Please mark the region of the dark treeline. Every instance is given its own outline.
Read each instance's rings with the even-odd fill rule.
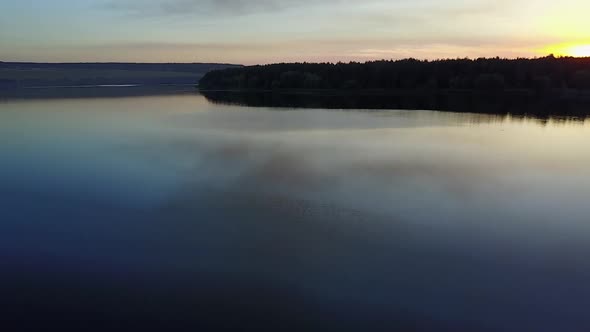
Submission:
[[[569,92],[590,89],[590,58],[556,57],[552,55],[542,58],[528,59],[524,58],[516,59],[487,58],[426,61],[411,59],[392,61],[376,61],[364,63],[353,62],[349,63],[287,63],[231,68],[209,72],[200,80],[199,87],[204,90],[213,89],[246,89],[263,90],[286,89],[353,89],[422,90],[426,91],[437,90],[478,90],[491,91],[520,90],[524,92],[548,93],[552,91]]]

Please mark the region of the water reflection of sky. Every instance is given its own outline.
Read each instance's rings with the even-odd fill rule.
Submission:
[[[347,111],[270,109],[208,104],[203,97],[186,94],[177,96],[3,101],[0,105],[0,194],[3,198],[0,229],[0,254],[6,264],[7,286],[24,278],[45,291],[62,282],[83,285],[67,290],[73,299],[98,287],[127,288],[140,298],[149,294],[188,318],[187,305],[235,305],[235,311],[274,309],[286,323],[304,314],[307,327],[364,327],[382,324],[394,329],[417,325],[417,330],[437,331],[467,327],[495,331],[575,331],[590,323],[583,309],[590,305],[590,264],[586,263],[590,186],[590,129],[587,122],[421,111]],[[165,304],[137,309],[164,315]],[[234,296],[250,297],[249,305],[235,303]],[[92,302],[108,319],[114,313]],[[57,307],[72,308],[66,297]],[[104,292],[105,299],[116,298],[121,294]],[[188,302],[172,302],[167,293]]]

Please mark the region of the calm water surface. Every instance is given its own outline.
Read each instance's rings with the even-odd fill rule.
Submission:
[[[394,110],[388,111],[260,108],[213,104],[197,94],[103,98],[0,100],[0,300],[2,320],[21,323],[32,328],[62,323],[83,328],[155,327],[240,328],[264,327],[277,330],[524,331],[586,331],[590,330],[590,122],[575,120],[541,120],[506,116]]]

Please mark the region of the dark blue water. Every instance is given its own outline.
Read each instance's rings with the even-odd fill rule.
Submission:
[[[444,331],[587,331],[590,327],[590,262],[586,256],[590,249],[590,125],[582,120],[543,120],[487,115],[443,113],[426,111],[300,110],[240,107],[208,103],[202,96],[186,93],[136,97],[1,100],[0,108],[0,321],[26,328],[76,327],[81,330],[154,329],[210,330],[229,329],[249,330]]]

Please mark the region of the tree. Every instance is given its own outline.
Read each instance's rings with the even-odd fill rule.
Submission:
[[[200,80],[200,88],[205,89],[395,89],[424,89],[428,90],[449,89],[456,89],[488,91],[501,91],[507,89],[524,89],[545,93],[554,88],[576,87],[580,89],[590,89],[590,58],[550,57],[530,59],[503,59],[499,58],[459,59],[428,61],[421,61],[413,59],[400,60],[341,63],[287,63],[232,68],[210,71]]]
[[[590,89],[590,70],[579,70],[581,71],[577,71],[574,75],[574,82],[575,86],[579,89]]]
[[[475,81],[475,88],[479,90],[488,91],[500,91],[505,89],[505,79],[501,74],[495,73],[493,74],[480,74]]]

